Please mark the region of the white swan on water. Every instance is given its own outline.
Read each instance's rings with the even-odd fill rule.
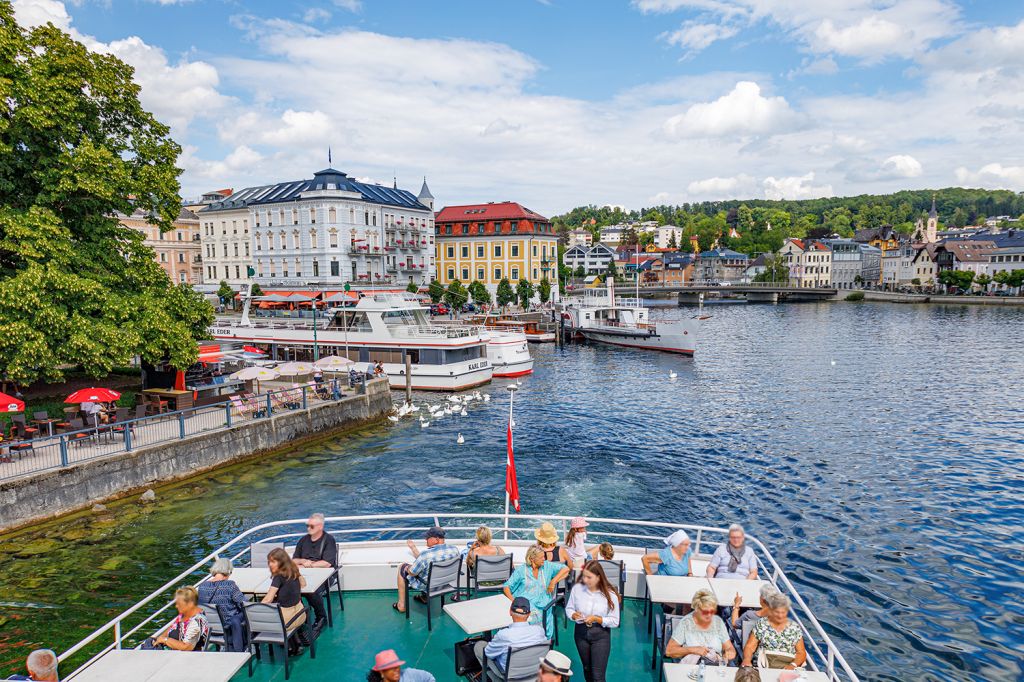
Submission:
[[[669,377],[671,381],[677,378],[677,373],[674,371],[670,371]]]
[[[457,437],[457,444],[464,444],[465,440],[463,435],[460,432]]]

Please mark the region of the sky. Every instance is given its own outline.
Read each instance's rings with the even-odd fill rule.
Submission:
[[[1014,0],[438,0],[12,0],[22,25],[52,22],[96,50],[112,53],[134,66],[143,104],[169,126],[182,149],[182,196],[192,199],[205,191],[302,179],[327,166],[329,148],[334,167],[358,178],[418,191],[425,176],[439,206],[512,199],[549,216],[582,204],[641,206],[734,198],[796,199],[955,186],[1024,189],[1024,3]]]

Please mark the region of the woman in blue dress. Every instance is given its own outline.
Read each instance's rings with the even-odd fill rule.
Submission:
[[[646,575],[688,576],[693,574],[691,565],[692,555],[690,538],[684,530],[677,530],[665,540],[666,547],[660,551],[648,553],[641,558]],[[657,564],[657,571],[652,567]]]
[[[553,601],[557,585],[569,574],[569,568],[561,563],[545,561],[544,550],[535,544],[527,550],[525,563],[517,567],[509,578],[503,585],[503,592],[509,600],[519,597],[524,597],[530,601],[531,606],[530,623],[538,624],[542,622],[543,610]],[[548,619],[546,627],[548,638],[554,637],[554,617]]]

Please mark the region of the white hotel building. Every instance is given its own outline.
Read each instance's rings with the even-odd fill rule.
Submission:
[[[256,271],[252,281],[263,287],[335,287],[345,283],[405,286],[410,282],[424,285],[435,275],[433,198],[424,180],[419,195],[393,187],[359,182],[332,168],[315,173],[312,180],[302,180],[242,189],[200,211],[202,225],[210,224],[213,234],[232,233],[231,225],[246,226],[251,240],[247,250],[242,244],[238,252],[252,254],[247,263]],[[219,275],[227,265],[232,276],[237,260],[233,245],[222,245],[205,253],[205,264]],[[244,267],[240,268],[241,279],[217,277],[235,285],[247,281]]]

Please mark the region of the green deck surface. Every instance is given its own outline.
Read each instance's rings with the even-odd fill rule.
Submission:
[[[338,612],[336,594],[332,594],[335,621],[332,629],[326,626],[317,642],[315,659],[310,658],[308,650],[292,659],[291,680],[295,682],[329,681],[334,682],[364,682],[376,652],[393,647],[408,665],[431,672],[439,682],[463,680],[455,676],[453,644],[468,637],[450,617],[438,613],[438,599],[434,601],[433,631],[427,632],[425,605],[414,602],[410,620],[392,610],[391,605],[395,598],[395,591],[379,592],[348,592],[344,594],[345,612]],[[613,631],[611,656],[607,677],[610,682],[641,680],[645,682],[657,680],[657,673],[650,669],[651,639],[646,630],[646,621],[640,600],[626,599],[621,626]],[[285,679],[280,649],[275,652],[275,662],[270,662],[264,645],[262,661],[254,662],[254,682],[281,681]],[[582,669],[572,636],[573,623],[563,628],[559,617],[559,644],[555,648],[573,659],[574,680],[582,680]],[[243,682],[250,679],[244,667],[231,682]]]

